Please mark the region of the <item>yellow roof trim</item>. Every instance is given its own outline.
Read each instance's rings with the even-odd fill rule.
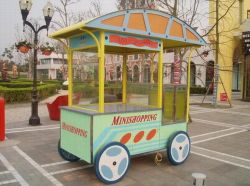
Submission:
[[[80,29],[84,27],[87,22],[79,22],[79,23],[66,27],[55,32],[49,35],[50,38],[57,38],[63,35],[64,34],[66,34],[72,31],[75,31],[76,29]]]

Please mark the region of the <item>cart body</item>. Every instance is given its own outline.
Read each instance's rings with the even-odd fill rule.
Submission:
[[[155,151],[167,148],[167,141],[170,136],[179,131],[187,131],[187,126],[186,122],[180,122],[172,124],[162,124],[162,109],[144,109],[144,111],[124,112],[97,114],[67,107],[63,107],[61,110],[61,131],[60,136],[62,148],[89,163],[94,163],[96,155],[103,147],[110,143],[115,141],[126,145],[131,155],[136,155]]]

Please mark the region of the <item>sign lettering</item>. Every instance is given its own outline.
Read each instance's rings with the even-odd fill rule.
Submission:
[[[87,131],[83,129],[78,128],[67,124],[63,122],[62,125],[62,129],[74,134],[81,136],[85,138],[87,138]]]
[[[139,47],[147,47],[155,49],[158,47],[158,42],[147,39],[140,39],[133,37],[122,37],[118,35],[110,35],[109,38],[110,43],[116,43],[122,45],[133,45]]]
[[[119,116],[115,116],[113,119],[112,125],[120,125],[129,124],[140,123],[153,121],[157,120],[157,114],[150,114],[146,115],[142,115],[134,116],[125,117]]]
[[[242,35],[243,40],[242,38],[243,41],[243,53],[246,55],[250,55],[250,32],[243,32]]]

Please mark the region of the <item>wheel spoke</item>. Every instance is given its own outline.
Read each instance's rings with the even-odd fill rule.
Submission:
[[[170,145],[168,148],[168,157],[171,163],[175,165],[182,163],[186,160],[189,154],[190,148],[190,141],[187,134],[184,132],[179,132],[171,139],[170,144]]]

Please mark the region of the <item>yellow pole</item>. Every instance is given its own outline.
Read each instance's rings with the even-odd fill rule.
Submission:
[[[187,82],[187,100],[186,115],[186,122],[188,122],[189,118],[189,113],[190,107],[189,109],[190,99],[190,80],[191,74],[190,76],[191,71],[190,66],[192,55],[195,50],[195,48],[191,48],[191,49],[188,60],[187,69],[188,67]]]
[[[105,62],[105,38],[103,30],[101,33],[100,31],[100,51],[98,53],[100,54],[99,61],[99,112],[104,112],[104,77],[105,79],[104,75],[104,71],[105,67],[104,68]]]
[[[73,86],[73,77],[72,79],[73,74],[72,76],[73,68],[72,70],[73,66],[72,64],[73,62],[73,51],[69,48],[67,49],[68,61],[68,105],[71,106],[72,106],[72,102]]]
[[[91,31],[84,29],[79,29],[84,32],[85,32],[91,36],[94,40],[96,44],[98,49],[99,69],[98,71],[99,75],[99,107],[98,111],[100,112],[104,112],[104,82],[105,74],[104,76],[105,70],[104,71],[105,67],[104,68],[105,61],[105,40],[104,31],[100,32],[100,40],[99,42],[97,38]]]
[[[150,61],[150,83],[153,84],[154,82],[154,59]]]
[[[157,93],[158,97],[157,100],[158,98],[157,104],[158,108],[162,108],[162,99],[163,83],[163,41],[161,41],[161,46],[160,50],[158,54],[158,95]]]
[[[127,55],[125,55],[127,54],[123,55],[123,59],[122,74],[122,103],[125,104],[127,103],[127,67],[126,63],[127,59]]]

